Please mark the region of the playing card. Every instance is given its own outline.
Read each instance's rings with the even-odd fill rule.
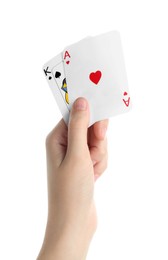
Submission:
[[[68,123],[69,113],[69,101],[68,92],[65,75],[62,57],[62,54],[60,54],[58,55],[49,61],[43,66],[43,70],[46,77],[51,90],[53,94],[61,112],[65,122]]]
[[[69,111],[69,103],[68,90],[66,82],[65,74],[64,69],[63,62],[61,59],[61,62],[60,62],[54,66],[52,70],[52,74],[56,82],[61,95],[64,101],[65,102],[68,109]]]
[[[62,58],[65,64],[66,63],[68,66],[70,64],[71,58],[71,57],[68,51],[65,50],[62,54],[63,57]],[[70,45],[69,44],[69,48],[70,48],[74,46],[75,48],[76,44],[80,44],[79,43],[81,44],[87,40],[91,38],[91,36],[88,36],[83,39],[77,42]]]
[[[66,80],[64,67],[62,53],[61,53],[49,61],[43,66],[43,70],[49,85],[57,103],[64,119],[65,123],[68,124],[69,114],[70,109],[69,104],[69,99],[68,88]],[[67,54],[66,61],[66,63],[69,64],[70,62],[70,56],[69,58]],[[79,41],[80,42],[84,41],[86,39],[90,38],[90,36],[87,37]],[[73,46],[74,44],[70,45]]]
[[[108,33],[94,37],[91,37],[65,48],[62,54],[62,56],[64,63],[66,77],[70,99],[69,109],[71,108],[74,101],[79,97],[84,97],[89,101],[90,109],[90,125],[97,121],[129,111],[131,106],[131,102],[128,88],[128,84],[122,48],[120,36],[119,32],[113,31]]]

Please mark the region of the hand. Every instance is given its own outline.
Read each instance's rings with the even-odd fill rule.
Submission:
[[[55,259],[64,260],[76,260],[85,259],[90,242],[97,226],[97,221],[96,212],[93,195],[94,195],[94,182],[103,172],[107,166],[107,141],[105,136],[108,124],[108,120],[101,121],[96,123],[88,129],[89,117],[89,106],[87,102],[84,98],[78,98],[75,102],[71,111],[68,128],[62,119],[58,124],[46,138],[47,169],[48,183],[48,218],[44,241],[38,260],[48,260]]]

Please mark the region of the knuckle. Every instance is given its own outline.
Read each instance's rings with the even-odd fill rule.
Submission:
[[[54,139],[54,137],[51,131],[46,137],[45,142],[45,144],[47,148],[51,147],[51,144],[52,146]]]
[[[102,148],[100,151],[100,155],[101,157],[105,157],[107,154],[107,149],[106,148]]]
[[[104,142],[104,146],[106,150],[108,149],[108,145],[107,138],[105,138]]]
[[[76,130],[81,129],[81,122],[79,120],[75,120],[74,117],[72,120],[71,118],[70,124],[70,128],[73,129],[78,129]]]
[[[50,142],[52,141],[50,141],[51,137],[50,139],[50,135],[49,133],[46,137],[45,142],[46,147],[49,147],[50,146]]]
[[[75,112],[77,113],[72,113],[70,117],[70,122],[69,120],[70,127],[72,127],[76,129],[80,129],[84,127],[88,122],[87,114],[84,112],[80,111],[79,113]]]
[[[87,150],[87,146],[82,148],[81,149],[79,153],[79,151],[74,149],[69,149],[68,147],[66,155],[67,159],[67,161],[68,161],[74,165],[78,163],[82,165],[80,166],[87,164],[88,164],[89,160],[90,162],[90,157],[88,153],[86,152]]]
[[[101,147],[100,151],[100,155],[103,157],[107,156],[108,151],[107,150],[107,141],[105,140],[102,147]]]
[[[81,171],[80,172],[82,177],[82,173],[85,173],[91,170],[89,169],[92,169],[92,164],[87,156],[81,156],[81,155],[76,153],[70,154],[67,153],[65,162],[66,162],[65,164],[69,172],[69,168],[70,170],[70,174],[73,173]]]
[[[100,176],[101,176],[103,172],[107,169],[108,164],[107,155],[99,164],[96,169],[96,174]]]

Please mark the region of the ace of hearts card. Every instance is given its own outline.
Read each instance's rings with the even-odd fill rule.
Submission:
[[[74,101],[79,97],[84,97],[88,100],[90,108],[90,121],[89,125],[93,124],[97,121],[104,119],[129,111],[131,107],[131,103],[125,66],[123,53],[120,35],[118,31],[113,31],[111,32],[93,37],[89,37],[82,41],[65,48],[62,54],[62,58],[64,62],[64,66],[70,99],[69,107],[71,108]]]

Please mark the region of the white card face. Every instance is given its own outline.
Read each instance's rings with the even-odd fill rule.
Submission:
[[[68,47],[63,51],[63,56],[65,71],[70,99],[70,108],[77,97],[84,97],[89,101],[90,109],[90,126],[97,121],[126,112],[130,110],[131,104],[124,61],[120,35],[117,31],[113,31],[99,36],[89,38]]]
[[[68,123],[69,115],[69,105],[68,92],[67,88],[65,75],[62,57],[62,54],[59,54],[48,62],[43,66],[43,70],[47,79],[48,83],[53,94],[58,105],[65,122]]]

